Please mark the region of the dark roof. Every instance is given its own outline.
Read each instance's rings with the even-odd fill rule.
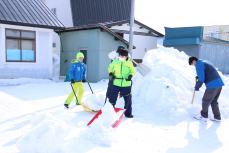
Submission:
[[[131,0],[71,0],[71,6],[73,18],[73,22],[74,26],[102,23],[109,22],[113,22],[126,20],[130,18],[130,12]]]
[[[48,8],[41,0],[0,0],[0,23],[7,24],[17,25],[28,26],[45,28],[49,28],[54,29],[63,28],[64,26],[57,18]]]
[[[144,28],[148,30],[149,30],[149,32],[153,35],[151,36],[159,37],[163,37],[164,35],[159,32],[155,30],[140,22],[136,20],[134,20],[135,23]],[[107,27],[111,27],[117,25],[121,25],[127,23],[129,23],[130,20],[122,20],[124,21],[111,22],[107,22],[103,24],[107,26]]]
[[[71,0],[71,7],[73,19],[73,22],[74,26],[86,25],[91,24],[96,24],[101,23],[109,27],[109,26],[127,23],[129,23],[130,19],[131,0]],[[135,20],[135,24],[136,23],[145,28],[149,30],[152,35],[158,37],[163,37],[164,35],[149,27],[140,22]]]
[[[60,30],[56,30],[57,33],[67,32],[76,31],[84,30],[95,29],[102,29],[102,30],[107,32],[112,35],[117,39],[119,40],[128,46],[129,46],[129,42],[124,39],[120,36],[105,26],[101,24],[88,24],[90,25],[85,25],[77,26],[69,28],[67,28]],[[135,49],[136,47],[134,46],[133,48]]]

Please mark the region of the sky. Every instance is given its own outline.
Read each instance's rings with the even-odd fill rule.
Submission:
[[[229,19],[228,0],[135,0],[135,18],[141,22],[162,33],[164,33],[164,27],[173,27],[200,26],[223,25],[229,25]]]

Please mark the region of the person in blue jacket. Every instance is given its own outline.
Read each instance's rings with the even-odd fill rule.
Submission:
[[[80,52],[79,51],[76,55],[76,59],[75,59],[71,61],[71,65],[68,76],[71,81],[72,85],[77,97],[76,105],[80,105],[79,104],[83,105],[82,100],[83,95],[84,91],[84,90],[83,86],[82,81],[85,82],[86,78],[86,66],[83,62],[84,56],[84,54]],[[69,108],[70,103],[73,101],[74,97],[74,92],[72,91],[69,95],[65,102],[64,106],[67,108]]]
[[[195,87],[195,91],[199,91],[199,87],[200,89],[203,83],[205,83],[206,87],[206,89],[202,99],[202,109],[199,116],[198,114],[195,118],[198,119],[202,119],[205,121],[207,121],[208,115],[208,109],[211,104],[212,111],[214,115],[214,117],[212,120],[216,121],[220,121],[221,120],[221,116],[220,111],[218,105],[218,99],[220,95],[222,88],[223,85],[224,87],[224,84],[220,76],[215,68],[210,64],[205,61],[199,59],[195,57],[190,57],[189,60],[189,65],[191,65],[195,66],[197,75],[196,78],[197,79]]]

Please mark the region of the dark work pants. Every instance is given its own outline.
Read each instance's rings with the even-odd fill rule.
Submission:
[[[219,119],[221,119],[220,111],[218,105],[218,99],[220,95],[222,88],[215,88],[213,89],[206,89],[204,95],[202,99],[202,106],[201,115],[206,118],[208,117],[208,109],[211,104],[212,111],[214,115],[214,118]]]
[[[131,86],[129,87],[120,87],[113,85],[112,88],[112,94],[110,94],[109,100],[112,105],[115,106],[119,92],[120,92],[120,95],[123,96],[125,103],[124,108],[126,109],[125,114],[125,116],[129,116],[132,115],[132,99],[131,90]]]
[[[107,89],[106,96],[109,100],[110,98],[112,93],[113,81],[114,80],[109,80]]]

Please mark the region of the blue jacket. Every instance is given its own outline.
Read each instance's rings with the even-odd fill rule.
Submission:
[[[71,66],[70,70],[69,71],[69,79],[72,80],[77,81],[75,82],[80,81],[87,79],[86,78],[86,65],[82,62],[76,61],[78,60],[73,60]]]
[[[198,78],[198,82],[196,83],[196,87],[194,88],[198,89],[203,85],[201,84],[205,83],[207,89],[208,88],[219,88],[223,86],[224,84],[220,76],[217,71],[213,66],[206,62],[201,60],[198,60],[196,63],[196,71]]]

